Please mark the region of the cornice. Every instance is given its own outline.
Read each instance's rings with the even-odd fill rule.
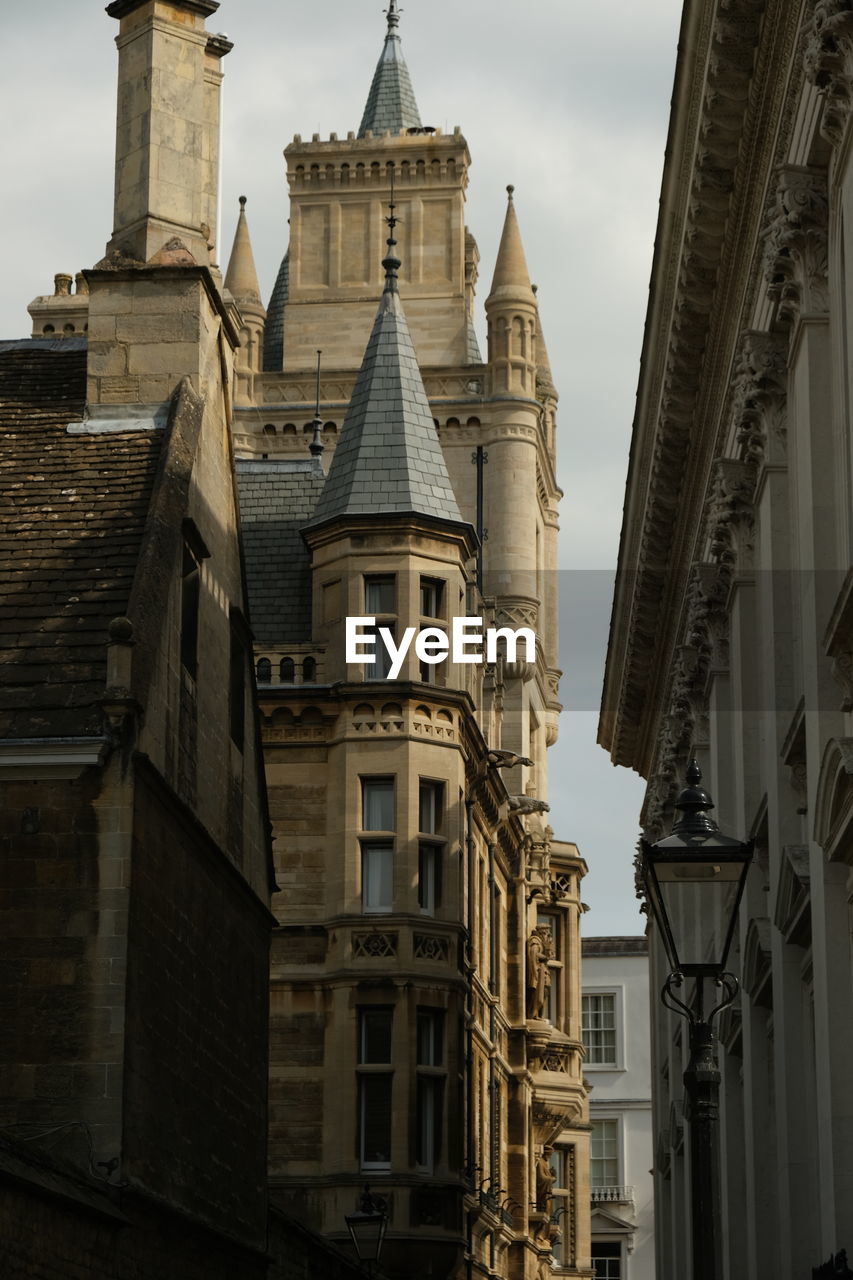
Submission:
[[[711,0],[686,8],[682,26],[630,461],[599,738],[616,763],[631,766],[648,778],[654,760],[692,563],[701,556],[702,518],[711,466],[719,453],[720,409],[726,401],[732,359],[741,330],[745,297],[753,285],[752,255],[763,217],[763,193],[773,174],[777,143],[776,129],[783,112],[800,22],[800,7],[777,0]]]

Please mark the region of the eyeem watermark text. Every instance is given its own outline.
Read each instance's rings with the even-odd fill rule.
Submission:
[[[457,617],[452,619],[450,634],[438,627],[406,628],[398,645],[391,628],[376,625],[375,617],[345,618],[345,657],[348,664],[373,665],[376,661],[376,644],[382,642],[391,661],[386,679],[397,679],[413,641],[417,658],[430,666],[448,660],[460,664],[493,663],[497,660],[499,641],[504,643],[506,661],[516,662],[519,643],[524,645],[524,661],[531,663],[536,661],[536,636],[531,628],[484,628],[480,617]]]

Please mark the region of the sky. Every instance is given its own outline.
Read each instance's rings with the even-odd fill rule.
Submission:
[[[505,212],[507,184],[511,184],[560,403],[558,425],[558,479],[564,491],[560,556],[562,716],[560,741],[550,754],[551,823],[558,838],[576,841],[591,870],[584,883],[585,935],[640,933],[644,924],[634,896],[632,864],[644,784],[633,772],[614,768],[596,741],[599,702],[682,0],[611,0],[606,7],[583,0],[540,0],[529,7],[507,0],[410,0],[401,7],[400,37],[423,122],[449,131],[459,124],[472,154],[466,219],[481,249],[478,330],[485,351],[483,310]],[[30,334],[26,305],[38,294],[53,292],[53,274],[90,268],[102,255],[112,228],[117,25],[95,0],[42,0],[3,8],[4,73],[0,88],[4,189],[0,339]],[[282,151],[294,136],[357,130],[385,33],[384,0],[326,0],[297,4],[282,0],[224,0],[207,27],[226,33],[236,46],[224,61],[221,262],[227,264],[240,194],[245,196],[262,291],[268,296],[287,241],[287,194]]]

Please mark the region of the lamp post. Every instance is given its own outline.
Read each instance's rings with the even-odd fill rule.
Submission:
[[[719,1081],[713,1021],[737,996],[738,980],[725,969],[753,851],[753,841],[743,842],[722,834],[707,812],[714,807],[710,795],[700,787],[701,773],[695,759],[688,767],[685,786],[674,806],[680,813],[670,835],[652,844],[641,840],[641,861],[646,894],[671,968],[660,995],[663,1005],[688,1020],[690,1057],[684,1076],[690,1133],[693,1280],[721,1280],[719,1133]],[[715,985],[721,996],[712,1008],[706,1009],[706,983]],[[693,1001],[679,995],[687,978],[694,980]]]
[[[344,1218],[350,1234],[359,1262],[366,1265],[368,1276],[372,1276],[374,1263],[378,1262],[387,1226],[386,1202],[383,1198],[372,1194],[366,1183],[360,1199],[360,1206],[357,1212]]]

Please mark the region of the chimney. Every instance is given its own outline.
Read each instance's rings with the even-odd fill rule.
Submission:
[[[233,46],[226,38],[207,32],[204,20],[219,8],[218,0],[113,0],[106,12],[121,23],[116,41],[119,53],[114,229],[106,253],[118,252],[145,263],[177,237],[201,267],[213,265],[218,191],[220,87],[222,78],[220,62]]]

